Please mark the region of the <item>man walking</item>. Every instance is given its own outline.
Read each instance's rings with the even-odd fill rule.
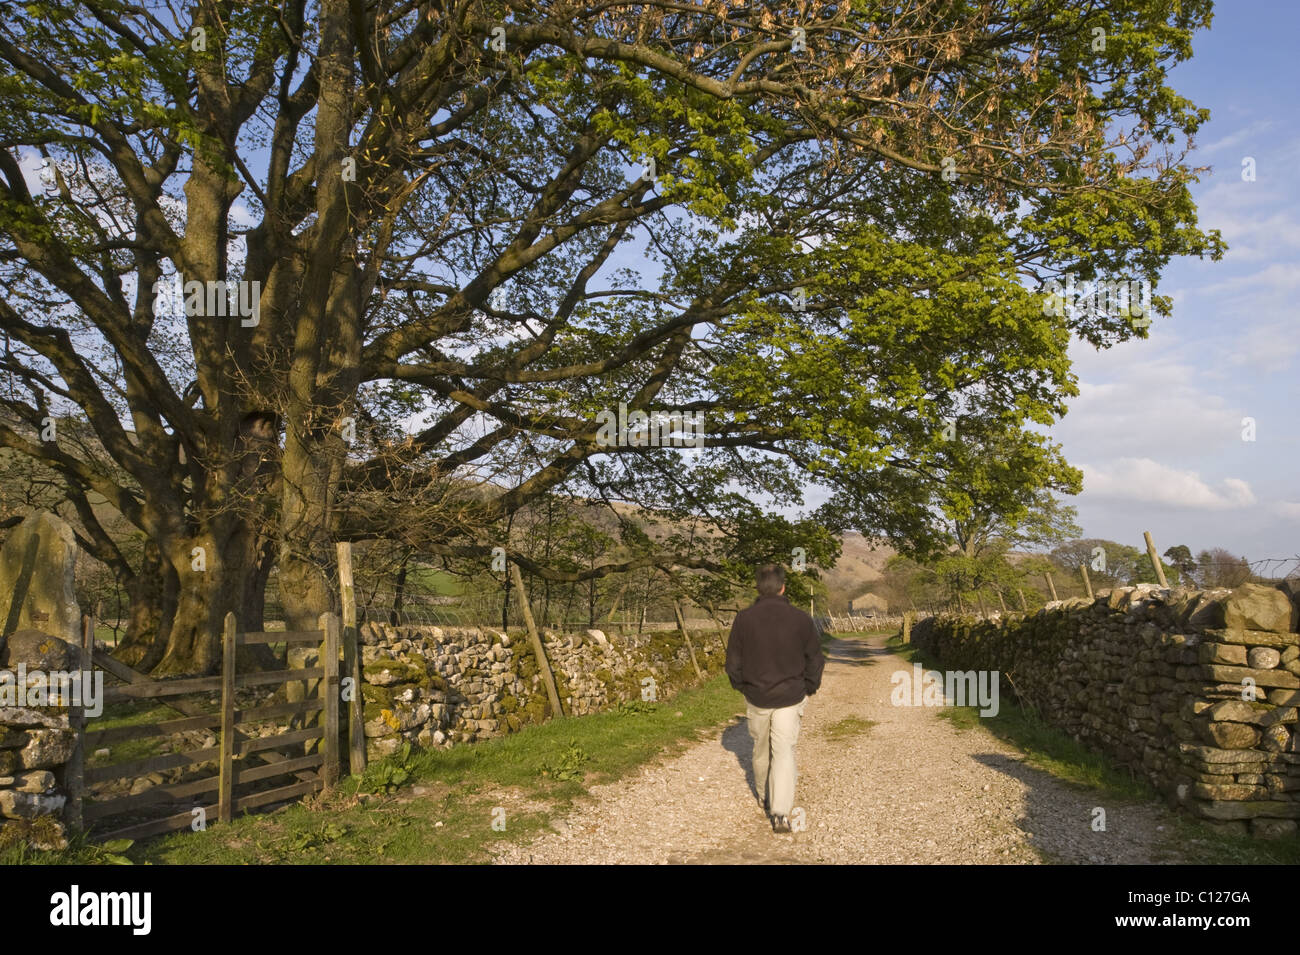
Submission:
[[[756,786],[776,833],[792,832],[789,817],[793,807],[796,778],[795,747],[807,698],[818,691],[825,665],[815,624],[810,616],[792,605],[785,595],[785,571],[779,565],[765,565],[755,574],[759,599],[735,617],[727,649],[726,670],[732,686],[746,696],[749,731],[753,741],[753,766]]]

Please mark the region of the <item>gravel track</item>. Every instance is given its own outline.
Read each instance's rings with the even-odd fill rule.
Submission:
[[[1115,804],[1090,791],[1077,789],[1025,764],[1021,754],[980,726],[961,731],[939,716],[936,708],[891,706],[889,675],[910,665],[884,646],[884,636],[833,641],[821,690],[808,702],[796,753],[799,771],[795,803],[805,811],[806,831],[774,835],[754,792],[748,735],[741,701],[734,722],[675,757],[663,759],[620,781],[591,788],[591,801],[552,823],[553,830],[526,845],[501,847],[494,860],[500,863],[584,864],[745,863],[1142,863],[1183,861],[1162,845],[1172,817],[1158,804]],[[1106,831],[1092,831],[1093,808],[1100,804],[1106,810]]]

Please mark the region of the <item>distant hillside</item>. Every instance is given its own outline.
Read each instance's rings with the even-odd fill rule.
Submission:
[[[832,611],[839,613],[847,612],[849,601],[865,592],[873,589],[872,585],[881,579],[885,564],[896,552],[892,547],[878,542],[874,542],[855,532],[849,532],[842,540],[842,554],[834,569],[819,571],[827,586]]]

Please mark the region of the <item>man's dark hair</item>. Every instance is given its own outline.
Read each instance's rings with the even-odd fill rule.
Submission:
[[[785,584],[785,572],[782,566],[774,564],[768,564],[759,568],[756,574],[756,584],[758,592],[763,596],[778,596]]]

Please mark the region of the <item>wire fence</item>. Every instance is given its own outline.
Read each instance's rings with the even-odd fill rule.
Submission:
[[[1248,568],[1249,579],[1241,582],[1279,582],[1294,578],[1300,578],[1300,555],[1282,558],[1264,558],[1251,561],[1244,560],[1231,562],[1217,561],[1198,563],[1191,573],[1193,577],[1203,575],[1205,568],[1212,568],[1216,575]]]
[[[459,596],[404,593],[400,600],[391,592],[373,592],[358,608],[358,620],[405,627],[484,628],[501,629],[503,624],[500,594],[472,594]],[[579,616],[548,612],[544,601],[533,599],[529,605],[538,628],[569,632],[595,629],[622,632],[676,630],[678,626],[672,607],[648,607],[643,619],[639,613],[619,613],[614,620],[608,619],[608,611],[596,615],[594,621],[590,614]],[[522,628],[525,624],[517,598],[511,598],[508,616],[509,629]],[[714,629],[719,625],[717,620],[688,616],[686,620],[687,629]]]

